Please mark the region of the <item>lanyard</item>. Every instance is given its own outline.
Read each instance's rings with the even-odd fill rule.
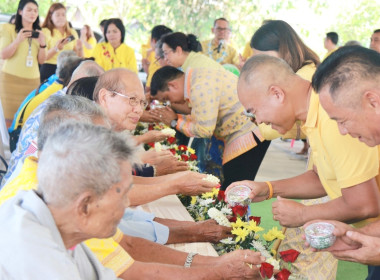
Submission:
[[[26,67],[33,67],[33,63],[32,48],[32,38],[28,38],[28,46],[29,44],[28,50],[28,54],[26,58]]]
[[[216,50],[212,50],[212,46],[211,44],[212,40],[210,40],[210,42],[208,44],[208,53],[209,57],[215,60],[216,60],[216,62],[220,63],[224,60],[227,55],[227,53],[224,47],[223,49],[222,56],[216,59],[213,58],[213,52]]]

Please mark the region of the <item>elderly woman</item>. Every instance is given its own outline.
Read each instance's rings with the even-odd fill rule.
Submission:
[[[2,226],[0,230],[0,244],[3,252],[0,256],[1,270],[6,275],[15,279],[26,279],[33,275],[38,274],[40,278],[49,279],[111,279],[116,277],[113,272],[101,266],[94,256],[82,242],[91,238],[107,238],[115,234],[119,222],[128,204],[128,199],[127,195],[132,185],[131,164],[133,157],[133,147],[129,144],[130,140],[124,135],[118,134],[103,127],[77,123],[63,126],[49,137],[39,160],[38,175],[39,184],[38,191],[22,191],[12,199],[3,204],[0,211],[0,219]],[[9,254],[9,252],[17,252],[17,254]]]

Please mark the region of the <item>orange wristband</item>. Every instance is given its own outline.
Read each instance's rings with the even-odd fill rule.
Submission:
[[[273,187],[271,183],[272,182],[267,181],[265,182],[268,186],[269,190],[269,194],[267,198],[265,199],[267,200],[271,199],[273,195]]]

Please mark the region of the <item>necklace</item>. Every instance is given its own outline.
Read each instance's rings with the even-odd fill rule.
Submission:
[[[227,53],[225,49],[224,44],[221,45],[221,46],[223,49],[222,54],[219,58],[215,59],[214,59],[213,55],[214,51],[218,48],[215,48],[213,51],[212,46],[212,40],[210,40],[208,44],[208,50],[207,52],[209,57],[215,60],[216,60],[216,62],[220,63],[224,60],[227,55]]]

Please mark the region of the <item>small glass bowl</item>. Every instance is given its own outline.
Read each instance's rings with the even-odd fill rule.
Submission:
[[[238,205],[243,206],[247,206],[251,203],[251,199],[249,197],[251,190],[250,188],[244,185],[240,185],[233,187],[227,194],[227,195],[226,199],[228,204],[233,207]]]
[[[305,232],[306,240],[310,245],[312,247],[316,249],[325,249],[333,245],[336,239],[336,238],[333,234],[334,227],[332,224],[321,222],[317,223],[313,223],[306,227]]]

